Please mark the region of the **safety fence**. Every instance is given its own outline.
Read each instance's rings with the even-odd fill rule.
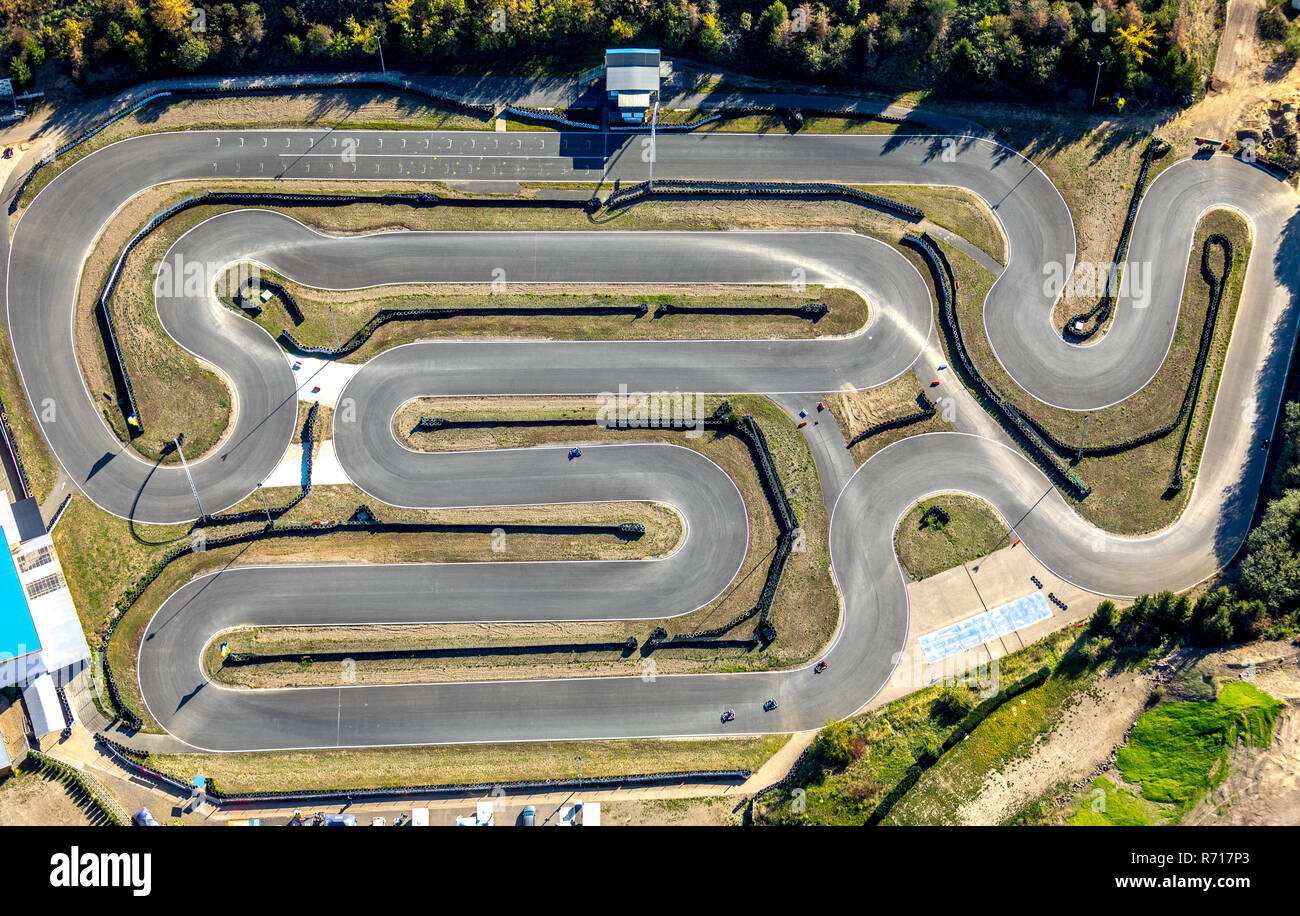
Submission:
[[[1153,138],[1148,143],[1143,153],[1142,161],[1116,248],[1105,290],[1100,300],[1088,311],[1071,316],[1066,325],[1066,333],[1075,340],[1086,340],[1095,334],[1110,316],[1119,279],[1119,271],[1127,252],[1134,222],[1147,182],[1147,178],[1152,161],[1168,153],[1171,148],[1170,143]],[[1075,330],[1076,324],[1093,321],[1091,327]]]
[[[998,394],[977,370],[966,348],[956,313],[956,283],[950,264],[941,249],[927,233],[918,235],[904,234],[902,243],[920,252],[928,264],[940,302],[940,316],[952,348],[965,375],[974,383],[979,398],[1037,461],[1056,483],[1077,499],[1084,499],[1091,489],[1064,466],[1056,454],[1011,404]]]
[[[921,221],[925,214],[920,208],[850,186],[826,182],[802,182],[707,180],[693,179],[660,179],[655,181],[638,182],[621,188],[610,195],[603,203],[607,209],[616,210],[653,197],[750,197],[784,197],[806,199],[844,198],[862,203],[913,221]]]
[[[109,698],[120,720],[130,729],[138,730],[143,722],[122,700],[108,658],[108,648],[119,622],[147,589],[172,562],[192,553],[276,537],[314,537],[341,530],[374,532],[487,531],[508,527],[499,525],[457,525],[414,523],[380,523],[366,507],[360,507],[350,520],[267,526],[261,529],[214,538],[206,537],[174,548],[158,560],[116,601],[113,615],[107,623],[100,658]],[[721,642],[714,637],[726,631],[720,628],[674,637],[651,638],[646,644],[648,648],[703,644],[718,648],[772,643],[778,633],[767,618],[798,531],[795,516],[772,460],[764,434],[752,417],[735,418],[726,402],[705,423],[706,428],[726,427],[740,436],[749,449],[778,525],[779,538],[759,599],[752,609],[738,616],[726,629],[757,616],[760,620],[752,639]],[[614,533],[626,537],[640,537],[644,532],[643,526],[632,522],[616,526],[582,526],[584,533]],[[257,521],[265,511],[251,510],[243,513],[208,518],[208,524]],[[309,414],[303,435],[306,452],[310,455],[314,414]],[[567,532],[576,526],[508,526],[517,530],[530,529],[553,531],[562,528]],[[576,425],[593,425],[591,420],[558,420],[554,422]],[[685,422],[663,423],[664,428],[687,430]],[[310,487],[310,478],[291,506],[304,497]],[[632,424],[608,427],[616,429],[637,428]],[[491,649],[497,654],[510,651],[510,647]],[[448,421],[429,421],[433,429]]]
[[[688,782],[743,781],[751,775],[750,769],[741,768],[603,776],[578,779],[563,778],[483,783],[431,784],[410,786],[347,788],[299,791],[223,792],[213,779],[207,779],[204,794],[207,800],[216,805],[262,802],[274,803],[323,802],[338,800],[370,800],[421,795],[528,793],[537,791],[590,790],[659,785]],[[188,796],[193,787],[178,778],[146,765],[151,755],[129,748],[102,735],[96,735],[96,740],[127,770],[161,780]]]
[[[34,749],[29,749],[26,758],[27,763],[63,782],[72,783],[85,795],[89,803],[107,820],[114,826],[126,826],[130,819],[126,812],[107,789],[92,775],[65,762]]]
[[[286,528],[275,529],[271,522],[264,529],[215,539],[206,537],[206,528],[200,537],[172,549],[157,560],[116,600],[113,612],[106,622],[99,658],[109,699],[117,716],[131,729],[138,730],[143,721],[123,702],[108,658],[109,646],[119,623],[147,589],[170,564],[181,557],[219,547],[250,542],[273,534],[281,536],[286,534]],[[302,431],[305,466],[305,478],[300,492],[287,505],[270,510],[272,518],[281,516],[303,500],[311,491],[311,463],[319,401],[309,409]],[[257,521],[265,517],[266,511],[251,511],[206,517],[205,525],[218,526]],[[321,526],[314,524],[289,528],[287,533],[318,532]]]
[[[125,362],[109,303],[120,279],[124,264],[129,256],[142,241],[170,217],[194,205],[197,198],[191,196],[155,214],[126,244],[116,260],[107,277],[96,304],[97,318],[100,323],[115,381],[127,404],[128,435],[133,438],[144,431],[132,383]]]
[[[248,303],[260,310],[261,306],[260,294],[267,292],[279,299],[286,312],[295,325],[300,325],[306,320],[297,303],[289,292],[280,284],[266,278],[258,276],[246,279],[239,288],[237,296],[239,302]],[[248,305],[240,305],[244,309],[248,309]]]
[[[937,411],[936,406],[923,389],[915,399],[919,409],[915,412],[876,423],[856,435],[847,443],[846,448],[851,448],[855,445],[882,432],[906,426],[929,419],[935,415]]]

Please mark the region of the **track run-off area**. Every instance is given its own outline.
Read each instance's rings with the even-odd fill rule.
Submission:
[[[809,340],[591,341],[435,340],[387,349],[362,366],[341,394],[332,432],[339,464],[358,488],[390,506],[430,508],[651,500],[673,506],[685,519],[686,541],[668,558],[639,561],[234,568],[193,580],[164,601],[143,635],[138,664],[141,693],[155,721],[195,749],[227,751],[506,741],[781,733],[812,728],[862,709],[889,679],[909,633],[908,595],[892,546],[896,522],[915,502],[938,490],[967,493],[990,502],[1034,555],[1058,576],[1090,591],[1119,596],[1192,587],[1229,562],[1247,534],[1267,457],[1258,447],[1276,418],[1300,316],[1300,229],[1295,192],[1259,168],[1225,156],[1177,162],[1153,180],[1138,211],[1127,261],[1150,264],[1149,294],[1140,303],[1121,298],[1108,334],[1087,347],[1067,343],[1051,323],[1054,297],[1044,266],[1074,264],[1075,236],[1070,211],[1047,175],[1007,146],[975,137],[701,133],[658,137],[655,177],[936,185],[967,189],[988,203],[1007,237],[1009,260],[984,302],[985,331],[1000,363],[1026,392],[1054,407],[1085,411],[1121,402],[1150,383],[1171,348],[1196,221],[1211,207],[1233,207],[1250,222],[1255,241],[1193,493],[1175,525],[1141,539],[1112,536],[1086,523],[965,391],[956,391],[959,431],[904,438],[857,468],[814,446],[830,520],[830,555],[843,613],[822,674],[806,667],[777,672],[245,690],[210,682],[200,656],[215,633],[237,626],[652,619],[688,613],[724,591],[742,566],[748,537],[744,502],[728,477],[700,453],[666,444],[590,445],[572,462],[563,447],[419,454],[394,439],[392,415],[411,398],[444,395],[592,395],[620,390],[785,395],[877,387],[913,367],[926,379],[942,360],[929,283],[899,251],[866,236],[831,232],[397,232],[328,237],[273,209],[231,210],[200,223],[175,242],[166,258],[221,266],[250,260],[306,286],[335,290],[413,283],[487,283],[501,270],[511,283],[786,283],[800,269],[808,282],[851,287],[869,302],[870,323],[854,336]],[[137,457],[107,427],[82,380],[72,337],[82,265],[105,226],[133,196],[168,181],[281,179],[290,193],[296,180],[490,180],[612,183],[646,178],[640,139],[587,134],[272,130],[159,133],[118,141],[82,158],[51,180],[22,213],[11,239],[6,294],[8,324],[26,396],[60,466],[88,498],[106,511],[147,524],[193,520],[198,515],[184,471]],[[182,347],[218,369],[236,395],[231,427],[217,449],[189,466],[208,512],[248,497],[286,453],[295,422],[300,387],[285,353],[269,334],[203,289],[156,296],[161,325]]]

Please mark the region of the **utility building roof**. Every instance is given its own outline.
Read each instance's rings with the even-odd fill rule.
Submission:
[[[659,89],[660,52],[655,49],[607,49],[606,54],[606,88],[607,92],[636,93],[648,93]]]

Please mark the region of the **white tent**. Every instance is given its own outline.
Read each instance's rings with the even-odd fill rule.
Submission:
[[[49,674],[41,674],[23,689],[24,702],[37,740],[52,732],[60,732],[67,724],[56,691],[54,682]]]

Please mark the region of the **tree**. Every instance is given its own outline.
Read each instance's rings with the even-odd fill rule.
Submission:
[[[148,64],[147,46],[140,34],[136,30],[131,30],[124,36],[123,47],[128,58],[138,72],[143,73],[147,70]]]
[[[208,45],[197,35],[183,42],[177,52],[176,63],[181,69],[187,72],[193,72],[200,68],[208,58],[209,52]]]
[[[700,47],[705,55],[711,57],[717,54],[722,48],[724,37],[717,16],[712,13],[705,13],[700,20],[700,27],[697,37]]]
[[[155,26],[164,33],[174,36],[178,36],[189,29],[193,13],[193,7],[188,0],[153,0],[150,7],[150,16]]]
[[[313,56],[322,56],[328,51],[334,39],[334,30],[327,24],[315,23],[308,28],[305,39],[308,52]]]
[[[1117,31],[1114,42],[1122,57],[1137,66],[1141,66],[1145,62],[1154,46],[1153,40],[1156,28],[1154,23],[1139,23],[1134,25],[1121,28]]]
[[[1289,490],[1281,498],[1270,502],[1259,525],[1251,532],[1247,540],[1246,555],[1241,564],[1241,582],[1247,597],[1256,598],[1266,601],[1273,607],[1288,611],[1294,608],[1300,598],[1300,559],[1297,555],[1297,546],[1300,541],[1300,490]]]
[[[21,88],[25,88],[31,83],[32,77],[31,71],[27,64],[19,57],[13,57],[10,62],[9,70],[11,78],[16,85]]]
[[[1116,631],[1116,626],[1121,616],[1113,601],[1107,599],[1098,604],[1089,622],[1089,633],[1101,636],[1113,636]]]

